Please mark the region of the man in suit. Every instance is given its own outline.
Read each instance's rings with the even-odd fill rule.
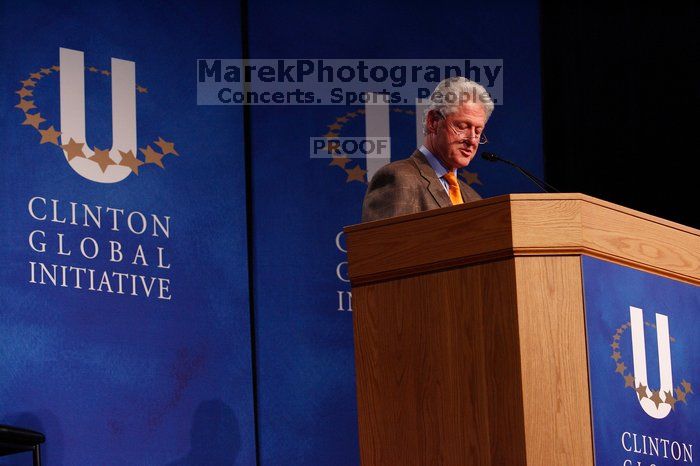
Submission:
[[[461,77],[443,80],[431,94],[430,103],[424,114],[424,144],[408,158],[385,165],[374,176],[370,182],[363,204],[362,221],[366,222],[469,202],[480,199],[479,194],[457,177],[457,170],[466,167],[475,156],[479,144],[486,141],[483,132],[485,125],[493,110],[494,106],[487,92],[481,85]]]

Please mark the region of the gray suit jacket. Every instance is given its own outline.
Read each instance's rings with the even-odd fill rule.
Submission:
[[[435,172],[421,152],[417,150],[409,158],[388,164],[383,167],[375,174],[370,182],[363,202],[362,217],[363,222],[376,220],[424,211],[452,205],[448,195],[439,180]],[[464,203],[481,199],[478,193],[462,180],[458,180]]]

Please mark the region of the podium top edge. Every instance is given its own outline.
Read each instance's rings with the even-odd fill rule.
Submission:
[[[694,235],[700,237],[700,230],[650,214],[581,193],[512,193],[482,199],[464,204],[379,220],[345,226],[343,229],[345,233],[350,233],[377,228],[390,224],[395,224],[433,217],[452,214],[459,211],[467,211],[494,205],[525,201],[554,202],[571,200],[584,202],[612,210]]]

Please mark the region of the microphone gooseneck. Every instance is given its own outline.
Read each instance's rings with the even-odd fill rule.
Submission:
[[[555,193],[561,192],[555,188],[518,165],[511,161],[503,158],[491,152],[482,152],[482,158],[491,162],[502,162],[514,167],[539,187],[542,191],[546,192]]]

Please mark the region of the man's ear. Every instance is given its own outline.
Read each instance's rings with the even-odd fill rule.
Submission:
[[[437,128],[439,121],[443,116],[436,110],[430,110],[427,115],[426,120],[426,128],[428,134],[434,134],[437,132]]]

